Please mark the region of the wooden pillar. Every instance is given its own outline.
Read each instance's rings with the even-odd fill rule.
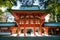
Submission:
[[[24,20],[24,36],[26,36],[26,20]]]
[[[15,18],[16,23],[18,27],[17,32],[18,37],[20,33],[19,34],[20,30],[20,25],[19,27],[20,20],[19,15],[16,15],[15,12],[12,12],[12,13]]]
[[[39,32],[40,30],[39,34],[42,35],[42,24],[44,23],[44,19],[45,15],[41,14],[40,19],[40,25]]]
[[[17,36],[19,36],[21,31],[20,28],[20,24],[19,26],[20,20],[21,19],[17,19],[15,20],[16,22],[18,27],[17,30]]]
[[[39,33],[41,36],[42,34],[42,26],[40,24]]]
[[[10,27],[10,30],[12,36],[14,34],[16,30],[15,27],[11,26],[13,27]]]
[[[36,20],[37,24],[40,24],[38,23],[39,19]],[[39,31],[38,31],[38,34],[39,34]],[[38,29],[39,30],[39,29]]]
[[[47,25],[44,30],[45,35],[47,36],[48,34],[48,29],[49,29]]]
[[[40,18],[40,25],[39,30],[39,34],[42,35],[42,20]]]
[[[33,23],[34,27],[34,35],[37,35],[35,33],[36,31],[35,20],[34,18],[34,25]]]
[[[19,36],[21,32],[19,24],[18,25],[17,32],[17,36]]]
[[[13,33],[13,29],[14,28],[10,27],[11,36]]]

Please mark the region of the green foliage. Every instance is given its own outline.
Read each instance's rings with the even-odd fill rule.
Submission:
[[[0,0],[0,7],[4,6],[7,7],[11,8],[12,7],[12,3],[13,3],[17,0]]]
[[[56,16],[59,12],[60,5],[59,4],[57,0],[52,0],[54,1],[48,0],[46,3],[46,7],[47,7],[49,12],[55,13]],[[52,12],[52,10],[53,10],[53,11]]]
[[[3,7],[6,7],[10,10],[6,10],[6,12],[11,10],[12,4],[13,3],[17,0],[0,0],[0,8]],[[1,11],[1,8],[0,10],[0,15],[4,13]]]
[[[12,7],[12,5],[10,1],[6,1],[6,6],[10,8]]]
[[[46,6],[47,8],[49,13],[51,13],[51,18],[55,21],[57,20],[56,16],[57,17],[56,15],[60,13],[60,3],[59,5],[58,0],[52,0],[54,1],[49,0],[46,2]]]
[[[0,9],[0,15],[4,14],[3,13]]]

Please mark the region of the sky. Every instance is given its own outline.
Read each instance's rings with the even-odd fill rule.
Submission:
[[[46,9],[44,7],[44,5],[45,7],[44,2],[48,0],[40,0],[40,3],[39,0],[34,0],[34,2],[31,1],[33,0],[29,0],[27,3],[27,0],[24,1],[25,0],[22,0],[22,2],[19,1],[21,0],[17,0],[16,4],[17,2],[16,6],[17,5],[16,7],[15,5],[11,8],[14,9],[20,9],[21,5],[26,5],[24,4],[30,5],[31,5],[31,4],[40,6],[41,11],[42,10]]]

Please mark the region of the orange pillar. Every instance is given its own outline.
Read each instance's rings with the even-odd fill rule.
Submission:
[[[18,27],[17,30],[17,36],[19,36],[21,31],[20,32],[20,27],[19,22],[20,24],[20,19],[16,19],[15,21],[16,21]]]
[[[46,26],[44,31],[45,35],[48,35],[48,26]]]
[[[10,27],[11,36],[13,33],[13,29],[14,28]]]
[[[39,30],[39,34],[42,35],[42,22],[40,18],[40,25]]]
[[[35,23],[35,18],[34,21],[34,35],[37,35],[35,34],[36,30]]]
[[[19,24],[18,24],[17,35],[18,36],[19,36],[21,32]]]
[[[42,25],[44,22],[44,15],[41,14],[40,19],[40,25],[39,32],[40,30],[39,34],[42,35]]]
[[[42,26],[40,24],[39,33],[41,36],[42,34]]]
[[[10,27],[10,29],[11,35],[15,33],[16,30],[15,27],[11,26],[13,27]]]
[[[26,20],[24,20],[24,36],[26,36]]]
[[[17,34],[19,37],[20,27],[19,25],[20,21],[19,15],[16,15],[15,12],[12,12],[13,16],[15,17],[15,21],[16,21],[18,27],[17,32],[18,30]]]

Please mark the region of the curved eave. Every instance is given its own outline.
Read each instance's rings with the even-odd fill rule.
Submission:
[[[10,10],[13,11],[40,11],[42,13],[49,13],[49,11],[47,10]]]

